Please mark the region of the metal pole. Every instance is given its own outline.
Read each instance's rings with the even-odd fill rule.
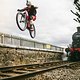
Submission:
[[[4,34],[2,34],[2,41],[1,41],[4,45]]]

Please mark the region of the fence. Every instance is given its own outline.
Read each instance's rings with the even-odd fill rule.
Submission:
[[[63,52],[64,48],[56,46],[49,44],[36,41],[25,39],[24,38],[12,35],[1,33],[0,34],[0,43],[2,44],[6,44],[18,46],[21,46],[33,48],[45,49],[50,50],[59,51]]]

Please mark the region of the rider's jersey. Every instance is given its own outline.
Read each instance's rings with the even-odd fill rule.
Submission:
[[[22,11],[27,11],[29,16],[33,16],[31,15],[36,16],[37,10],[36,12],[37,7],[35,7],[32,5],[31,4],[31,8],[25,7],[26,8],[19,10]]]

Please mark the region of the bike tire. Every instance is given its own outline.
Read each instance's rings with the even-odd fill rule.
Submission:
[[[34,30],[30,30],[29,28],[29,31],[31,38],[35,38],[36,34],[36,32],[34,24],[30,24],[32,25],[30,27]]]
[[[25,26],[22,27],[19,22],[18,17],[19,19],[19,15],[21,15],[21,17],[25,19],[25,16],[24,18],[22,13],[17,13],[16,16],[16,21],[18,28],[22,31],[26,30],[26,26]],[[24,25],[26,24],[26,20],[23,21],[25,21]]]

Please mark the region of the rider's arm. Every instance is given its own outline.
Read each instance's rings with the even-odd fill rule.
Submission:
[[[38,9],[38,7],[35,7],[35,9]]]
[[[26,10],[27,8],[27,7],[22,9],[18,9],[18,11],[22,12]]]
[[[37,13],[36,8],[33,13],[34,17]]]
[[[37,10],[35,10],[39,7],[33,7],[35,8],[33,12],[34,17],[37,13]]]
[[[34,7],[34,5],[32,5],[32,12],[33,10],[32,15],[36,16],[37,12],[36,9],[39,7]]]

